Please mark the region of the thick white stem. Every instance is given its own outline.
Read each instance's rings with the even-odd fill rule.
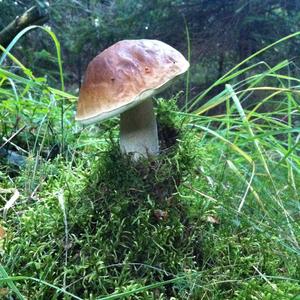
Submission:
[[[133,159],[137,160],[142,157],[154,156],[159,153],[159,144],[158,137],[156,120],[153,108],[153,103],[151,99],[147,99],[140,104],[121,114],[120,123],[120,146],[123,153],[129,154],[133,154]]]

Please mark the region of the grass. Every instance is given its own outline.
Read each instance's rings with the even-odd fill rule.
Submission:
[[[0,295],[8,299],[190,299],[300,299],[300,226],[299,91],[299,79],[288,75],[293,62],[284,60],[273,67],[264,62],[236,66],[182,111],[178,111],[173,101],[158,100],[156,108],[160,125],[160,138],[163,151],[158,160],[142,161],[135,165],[118,151],[118,127],[116,119],[99,125],[81,128],[74,121],[75,97],[64,91],[60,54],[58,57],[62,88],[58,90],[49,86],[44,78],[38,78],[8,51],[7,56],[18,71],[7,65],[0,68],[0,130],[2,139],[0,148],[13,152],[2,156],[0,167],[0,208],[13,197],[12,190],[18,191],[0,223],[0,247]],[[227,83],[225,90],[199,107],[200,102],[212,87]],[[224,114],[210,116],[202,114],[224,103]],[[270,49],[279,42],[285,42],[296,33],[273,44],[253,55],[243,63],[248,63],[262,52]],[[58,53],[59,43],[51,32]],[[238,80],[242,73],[244,80]]]

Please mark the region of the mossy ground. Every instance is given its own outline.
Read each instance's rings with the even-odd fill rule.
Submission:
[[[135,163],[128,157],[121,155],[115,138],[116,132],[108,133],[105,147],[99,151],[86,155],[77,153],[71,160],[59,157],[38,166],[36,180],[44,178],[39,185],[38,197],[32,196],[32,190],[27,187],[31,166],[29,162],[16,181],[20,190],[24,191],[22,198],[24,204],[18,205],[16,211],[10,213],[4,225],[8,232],[3,246],[2,263],[9,274],[34,277],[61,287],[83,299],[89,299],[139,288],[152,283],[165,281],[176,278],[181,280],[133,295],[129,299],[217,299],[290,299],[300,293],[300,275],[299,252],[288,249],[292,245],[279,235],[285,232],[280,231],[262,212],[251,197],[243,215],[236,213],[237,197],[240,186],[239,179],[224,171],[223,161],[217,163],[217,151],[223,151],[219,145],[207,143],[199,148],[200,133],[186,125],[181,115],[177,113],[174,104],[160,102],[157,109],[162,152],[159,157],[146,159]],[[38,282],[27,280],[17,283],[22,294],[30,299],[62,299],[64,294]]]
[[[186,270],[201,267],[201,247],[197,246],[201,238],[201,232],[196,225],[189,217],[189,205],[180,199],[177,188],[189,175],[193,162],[192,145],[188,142],[178,144],[179,140],[184,137],[179,123],[167,113],[166,106],[161,105],[159,112],[159,132],[162,152],[159,157],[146,159],[133,163],[131,157],[122,155],[119,150],[118,144],[111,139],[106,150],[100,153],[95,153],[89,176],[82,179],[85,183],[77,186],[75,182],[64,181],[71,188],[65,191],[66,220],[68,228],[68,238],[66,242],[65,227],[62,216],[62,211],[54,194],[44,199],[24,211],[18,222],[19,231],[11,233],[6,242],[4,259],[12,273],[36,277],[60,286],[65,275],[70,292],[85,298],[112,293],[119,287],[134,284],[142,284],[169,279]],[[54,292],[47,288],[28,281],[25,294],[30,298],[52,297]],[[175,293],[172,286],[155,291],[170,298]],[[56,183],[57,173],[47,177],[45,184],[49,186]],[[56,167],[63,167],[58,160]],[[10,257],[16,257],[11,262]]]

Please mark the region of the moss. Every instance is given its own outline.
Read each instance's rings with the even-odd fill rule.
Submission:
[[[159,157],[143,159],[134,164],[130,157],[122,155],[117,144],[111,143],[109,150],[101,155],[78,202],[72,206],[69,215],[74,217],[70,219],[72,236],[76,237],[73,242],[75,251],[69,255],[74,258],[79,253],[77,264],[84,260],[101,260],[104,266],[115,265],[105,271],[111,280],[119,281],[125,271],[130,278],[143,278],[150,282],[150,279],[162,280],[170,277],[165,275],[182,272],[186,269],[196,267],[194,252],[199,250],[194,249],[194,240],[199,238],[199,234],[194,231],[188,216],[188,204],[180,198],[177,192],[177,186],[183,182],[192,165],[191,145],[185,143],[177,144],[178,137],[183,138],[178,124],[171,122],[171,118],[160,118],[161,113],[166,113],[165,107],[160,109],[158,117],[160,121],[159,132],[165,138],[160,142],[167,146]],[[94,247],[90,247],[91,242],[85,243],[82,237],[91,239]],[[75,211],[85,211],[81,218]],[[114,286],[110,284],[106,289],[113,291]],[[93,264],[88,272],[94,273]],[[95,249],[97,249],[97,257],[95,257]],[[153,267],[147,269],[147,265]],[[171,132],[172,136],[167,134]],[[176,137],[172,134],[176,133]]]
[[[18,181],[21,191],[20,201],[26,203],[17,207],[18,215],[11,213],[4,225],[7,230],[7,238],[3,246],[4,254],[2,258],[3,265],[10,275],[30,276],[44,280],[59,287],[67,286],[67,291],[85,299],[89,299],[136,289],[152,283],[185,276],[177,282],[134,294],[130,299],[203,299],[285,299],[284,295],[297,295],[299,288],[299,252],[291,237],[286,221],[275,209],[274,202],[262,197],[270,215],[266,215],[250,193],[240,214],[236,210],[244,193],[243,181],[226,167],[223,157],[225,146],[209,138],[199,146],[202,133],[193,128],[187,128],[173,103],[159,102],[157,108],[162,153],[158,157],[145,159],[135,163],[128,157],[121,155],[116,139],[118,133],[111,129],[107,143],[102,143],[98,151],[76,152],[76,160],[68,161],[58,157],[51,161],[37,166],[36,175],[29,178],[30,170],[23,172]],[[63,293],[37,282],[27,280],[15,283],[27,299],[63,299]],[[297,213],[297,199],[290,189],[284,188],[282,198],[287,208]],[[57,198],[64,188],[65,207],[68,227],[68,241],[66,237],[63,212]],[[26,198],[41,177],[43,181],[37,194],[40,200]],[[253,186],[256,190],[268,180],[260,182],[253,181]],[[264,275],[276,287],[276,291],[265,280]],[[299,236],[299,230],[294,223],[295,236]],[[97,149],[89,146],[85,149]]]
[[[88,178],[84,189],[78,194],[71,192],[66,203],[69,235],[68,246],[64,242],[64,228],[59,210],[55,199],[40,204],[33,210],[28,211],[22,218],[23,225],[19,236],[14,236],[6,245],[6,251],[10,256],[18,253],[18,257],[10,267],[13,273],[38,277],[49,282],[61,285],[65,275],[70,283],[82,278],[67,290],[79,296],[87,298],[102,294],[112,293],[119,287],[130,285],[134,279],[135,284],[148,284],[156,280],[167,280],[188,269],[194,269],[201,266],[199,243],[201,232],[189,218],[189,204],[180,197],[176,188],[185,181],[193,166],[193,146],[190,139],[183,135],[180,120],[175,117],[175,107],[173,102],[168,106],[160,102],[158,109],[159,130],[162,152],[158,157],[143,159],[134,163],[129,156],[122,155],[117,144],[111,140],[107,151],[98,154],[91,173]],[[28,283],[25,294],[32,299],[37,295],[50,296],[52,289],[38,287],[35,283]],[[163,289],[166,296],[170,297],[174,294],[172,285]],[[66,247],[68,252],[68,266],[64,268]],[[29,250],[31,254],[30,261],[25,260]],[[27,237],[30,243],[23,243]],[[16,247],[16,243],[22,246]]]

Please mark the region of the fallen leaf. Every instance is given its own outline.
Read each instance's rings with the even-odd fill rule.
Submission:
[[[0,288],[0,296],[7,296],[9,291],[8,288]]]
[[[213,216],[207,216],[206,220],[208,223],[215,224],[220,224],[220,221],[217,217]]]
[[[6,233],[5,229],[0,225],[0,240],[4,238],[5,237]]]

